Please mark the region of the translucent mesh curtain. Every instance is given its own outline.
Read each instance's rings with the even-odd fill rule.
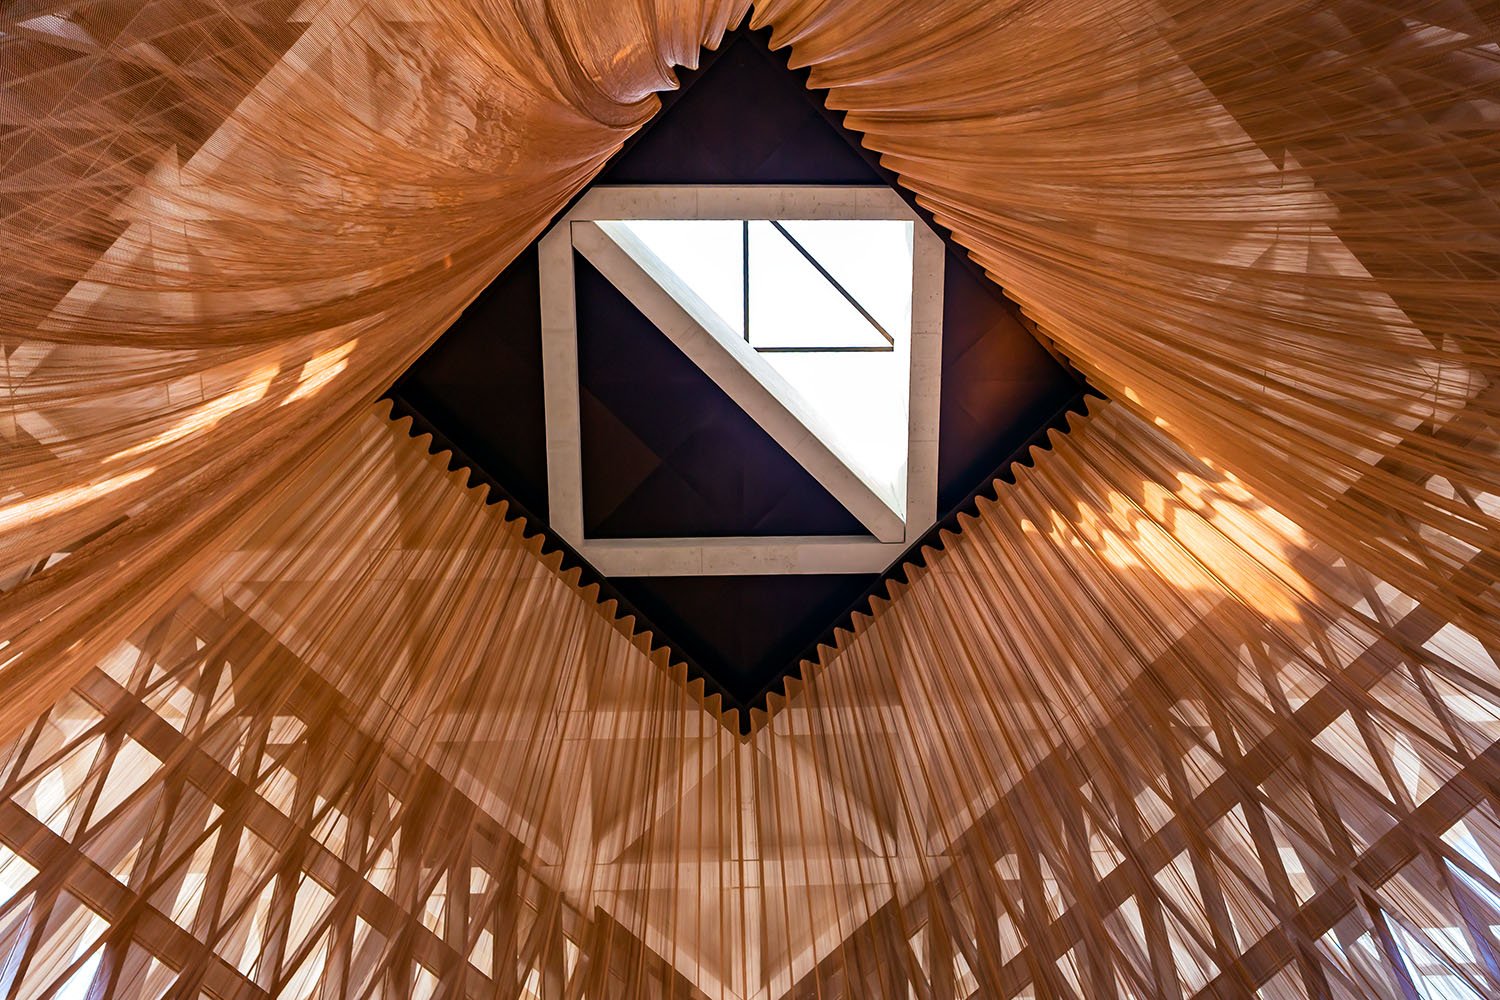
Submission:
[[[16,701],[40,709],[59,692],[30,693],[69,672],[56,661],[74,639],[128,608],[147,608],[189,577],[207,538],[256,502],[338,423],[359,412],[405,368],[653,110],[674,64],[690,64],[738,12],[736,4],[387,2],[379,0],[219,3],[181,0],[40,4],[25,0],[0,11],[4,185],[0,192],[0,245],[6,248],[0,338],[6,350],[4,496],[0,501],[0,573],[12,578],[66,550],[74,556],[7,595],[0,626],[20,658],[5,675]]]
[[[96,995],[278,996],[551,995],[560,975],[581,982],[623,979],[635,995],[653,995],[680,976],[588,902],[590,807],[657,806],[646,781],[695,742],[735,745],[737,738],[618,622],[554,571],[558,562],[445,466],[382,414],[369,414],[330,443],[336,458],[309,468],[231,543],[211,550],[205,574],[86,674],[79,685],[5,750],[1,921],[7,996]]]
[[[1487,629],[1500,617],[1493,588],[1448,585],[1476,548],[1493,548],[1495,516],[1452,495],[1483,490],[1500,476],[1490,449],[1470,445],[1495,436],[1494,376],[1500,318],[1497,108],[1500,74],[1494,54],[1500,15],[1491,3],[1252,2],[1223,5],[1070,2],[944,3],[914,12],[898,1],[842,6],[803,0],[768,0],[753,15],[794,55],[872,146],[1098,387],[1156,421],[1197,453],[1214,456],[1306,527],[1403,587],[1424,593],[1456,621]]]
[[[1493,995],[1500,920],[1500,823],[1495,812],[1500,673],[1491,647],[1335,553],[1117,404],[1102,404],[973,518],[756,723],[749,738],[548,557],[541,544],[381,412],[368,414],[206,562],[207,569],[6,748],[0,777],[6,988],[16,995],[679,997],[828,996],[1215,996],[1482,997]]]
[[[0,722],[5,735],[0,987],[14,996],[1280,996],[1483,997],[1497,993],[1495,489],[1495,11],[1491,5],[1340,3],[764,3],[755,12],[924,201],[1112,401],[1075,427],[774,704],[743,743],[663,661],[538,556],[538,546],[366,405],[655,108],[650,93],[741,13],[736,5],[44,3],[0,10],[4,382]]]
[[[840,775],[839,797],[870,806],[871,815],[912,823],[911,876],[890,869],[891,893],[841,948],[815,955],[823,977],[854,994],[897,995],[886,968],[893,955],[917,962],[918,994],[991,996],[1494,996],[1497,734],[1496,649],[1335,553],[1256,499],[1231,475],[1182,453],[1153,428],[1112,404],[1062,440],[977,518],[802,685],[794,686],[757,739],[767,744],[805,730],[809,755]]]

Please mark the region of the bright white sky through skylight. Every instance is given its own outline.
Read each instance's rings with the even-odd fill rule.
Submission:
[[[742,223],[738,220],[636,220],[619,223],[642,241],[651,252],[703,300],[730,328],[743,338],[743,278]]]
[[[761,348],[783,346],[808,347],[880,346],[885,342],[879,333],[769,221],[755,221],[750,224],[751,290],[751,344]],[[911,272],[910,222],[818,220],[782,222],[783,228],[892,336],[909,333]]]
[[[887,340],[768,220],[751,220],[749,230],[750,343],[818,414],[828,443],[903,510],[907,456],[913,225],[907,220],[781,220],[781,225],[894,340],[894,350],[881,352],[826,351],[830,348],[883,347]],[[744,231],[740,220],[639,220],[622,223],[738,337],[745,337]],[[779,353],[777,347],[826,349],[803,353]]]

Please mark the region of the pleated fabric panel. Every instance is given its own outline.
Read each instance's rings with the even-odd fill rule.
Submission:
[[[999,997],[1486,997],[1500,992],[1500,847],[1495,750],[1500,711],[1496,394],[1497,14],[1489,4],[1251,1],[1230,6],[1117,2],[765,2],[753,12],[892,167],[1079,369],[1109,395],[954,532],[757,718],[750,739],[540,544],[370,403],[651,113],[672,72],[744,15],[743,3],[108,2],[93,5],[25,3],[0,12],[0,203],[4,448],[0,453],[0,800],[0,986],[11,996]]]
[[[96,665],[6,752],[3,926],[21,996],[72,981],[103,983],[120,995],[402,996],[416,994],[639,996],[1243,996],[1402,996],[1403,981],[1485,997],[1499,909],[1495,739],[1500,735],[1500,670],[1484,641],[1346,560],[1119,405],[1103,404],[977,514],[757,722],[748,740],[692,684],[539,550],[542,543],[379,412],[331,443],[338,458],[309,469],[192,584]]]

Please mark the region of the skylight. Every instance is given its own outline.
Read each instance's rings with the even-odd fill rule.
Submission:
[[[821,436],[886,497],[897,514],[903,513],[907,456],[913,223],[901,220],[835,219],[799,220],[626,220],[600,226],[613,235],[630,234],[650,255],[638,255],[638,262],[670,293],[688,290],[710,310],[721,329],[746,341],[819,417]]]
[[[935,520],[944,252],[941,239],[890,189],[871,187],[727,186],[595,187],[555,224],[539,245],[550,517],[553,527],[602,573],[619,576],[859,573],[881,571]],[[584,260],[860,523],[865,534],[710,537],[589,538],[583,524],[575,259]]]

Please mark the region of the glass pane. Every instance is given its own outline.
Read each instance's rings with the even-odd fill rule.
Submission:
[[[751,221],[749,228],[750,260],[750,342],[758,348],[777,347],[811,348],[886,347],[889,343],[879,331],[799,249],[769,221]],[[837,259],[842,270],[856,272],[858,262],[851,254]],[[834,223],[847,228],[858,223]],[[817,262],[833,275],[827,264]],[[910,284],[909,267],[905,282]]]
[[[635,236],[674,274],[740,337],[744,336],[743,226],[739,220],[634,220],[619,223]]]
[[[910,327],[913,223],[884,220],[785,220],[781,225],[886,331],[897,337],[905,336]]]

